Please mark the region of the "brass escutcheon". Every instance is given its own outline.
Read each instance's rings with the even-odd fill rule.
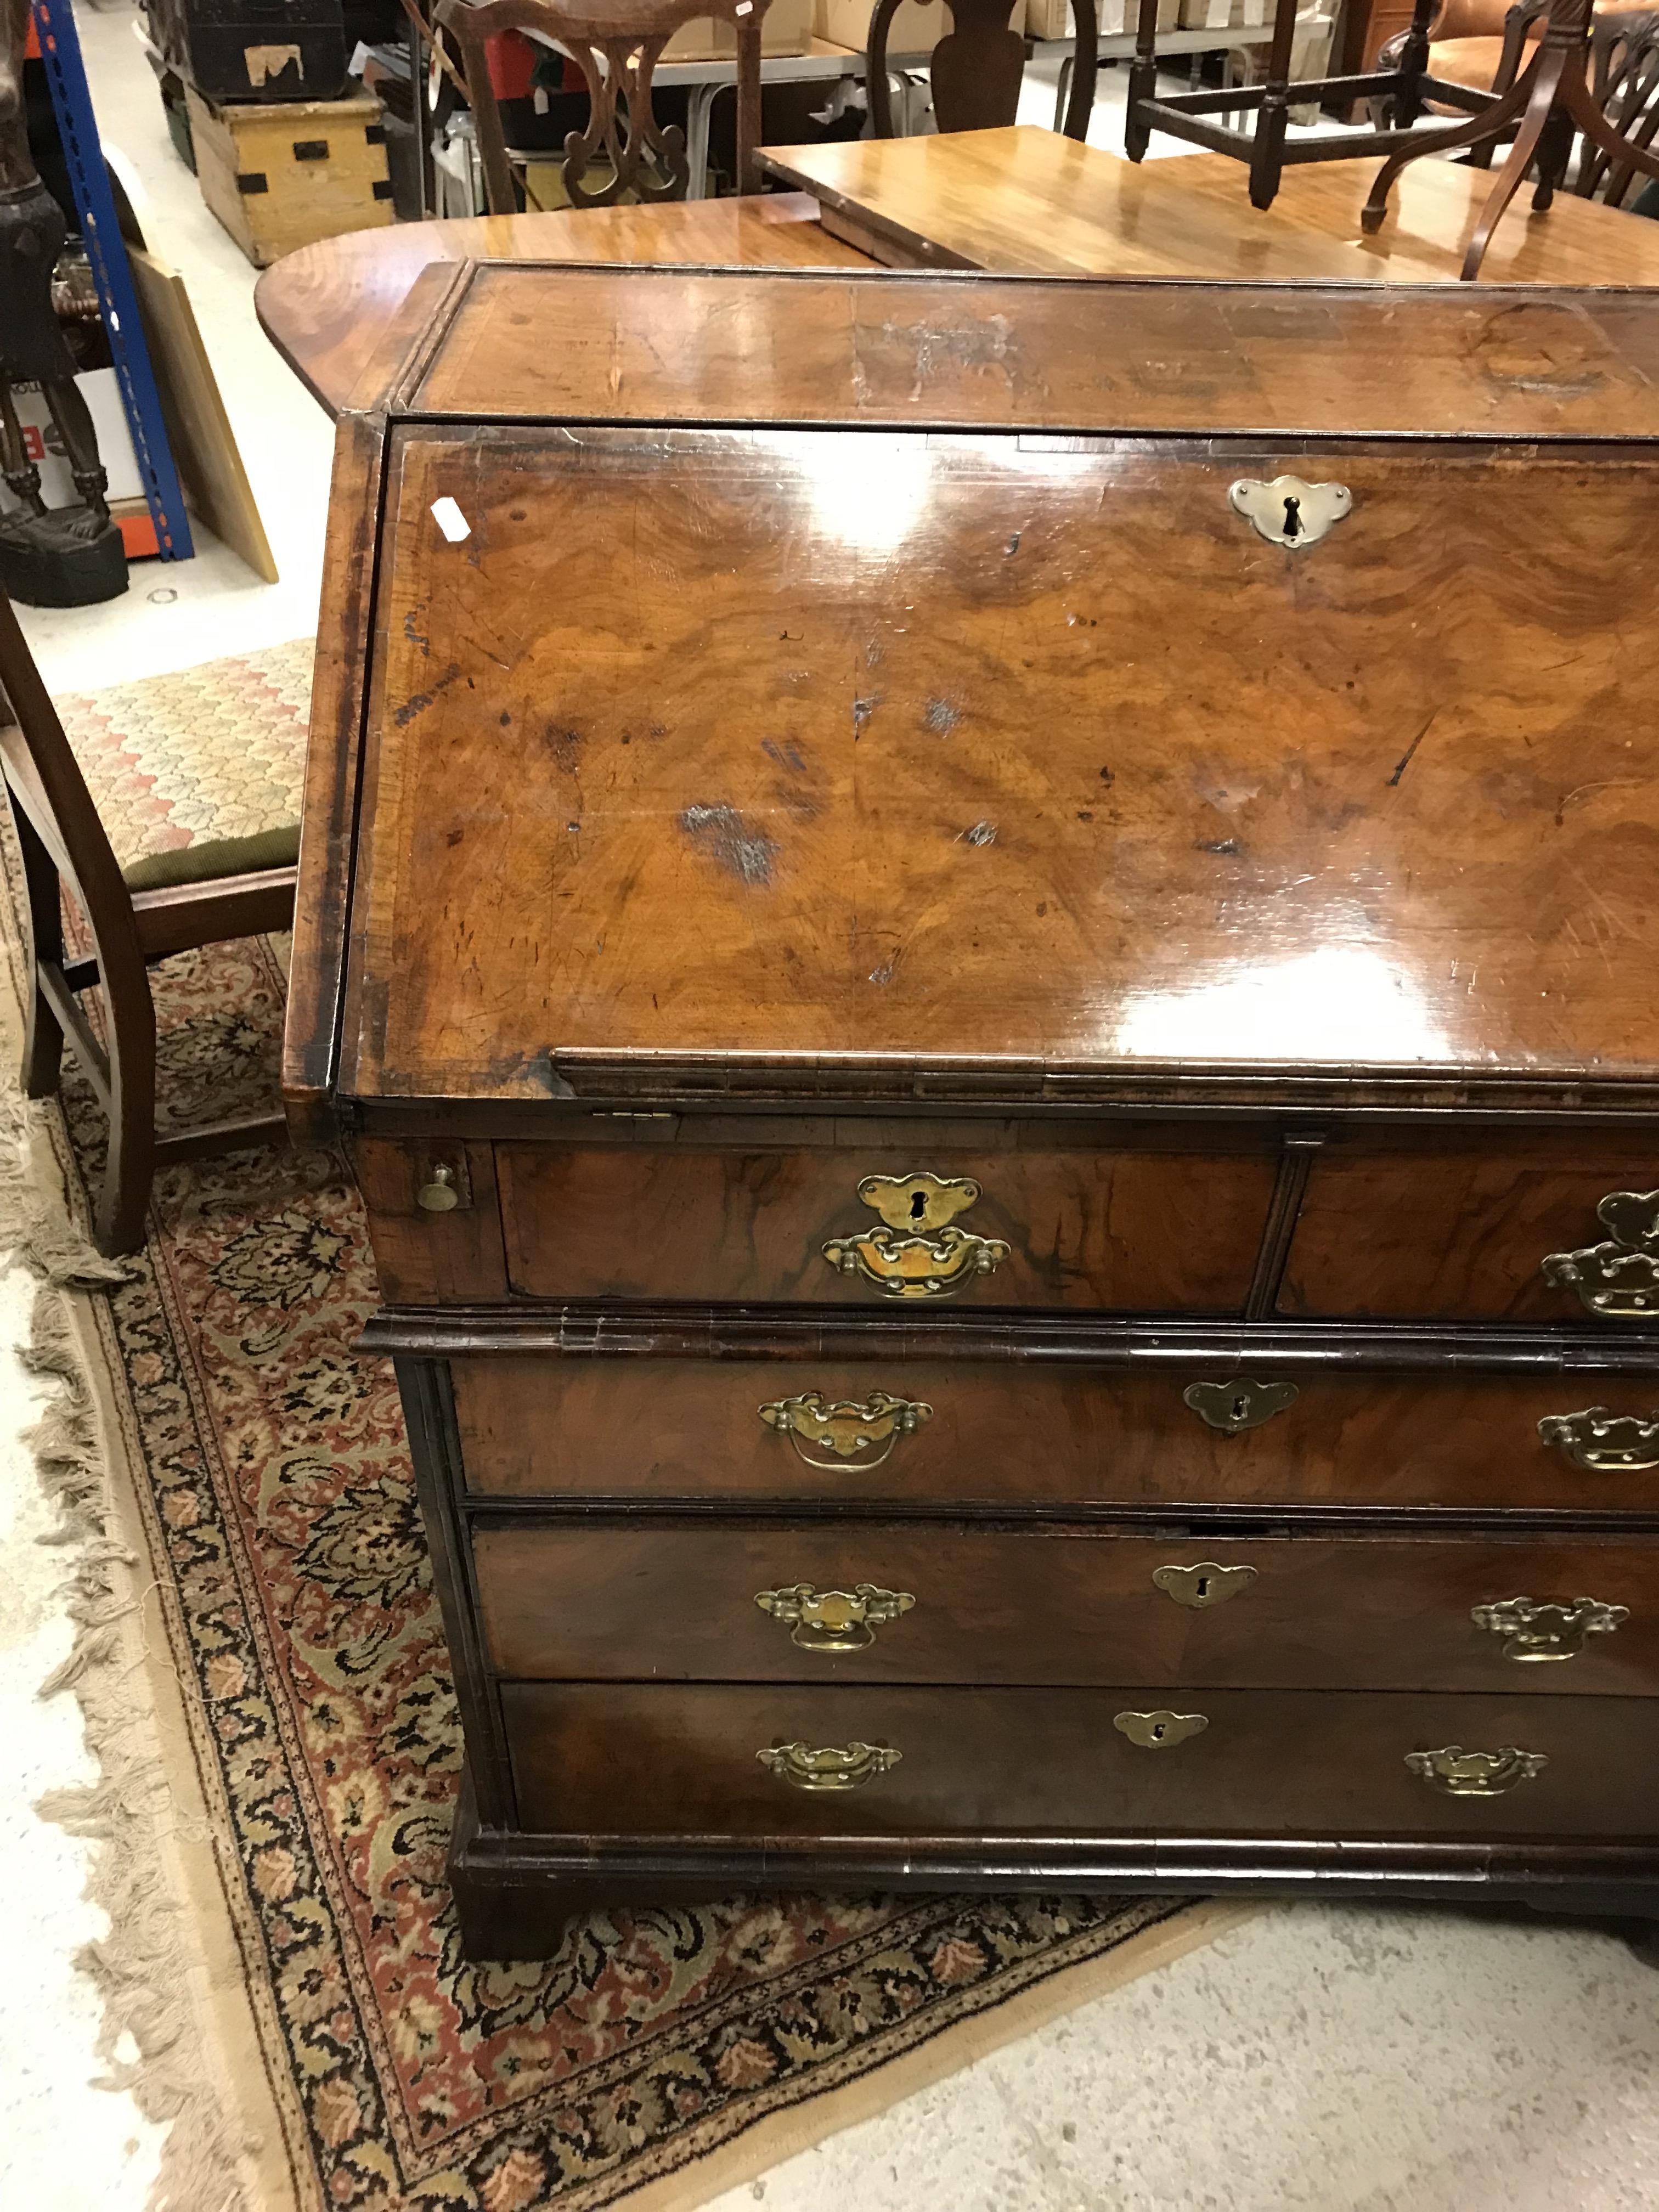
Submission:
[[[1182,1606],[1192,1609],[1206,1609],[1239,1595],[1258,1578],[1258,1570],[1246,1564],[1229,1566],[1206,1560],[1191,1565],[1166,1565],[1152,1571],[1152,1585]]]
[[[768,1770],[796,1788],[812,1792],[846,1791],[860,1786],[900,1763],[902,1753],[890,1746],[856,1741],[842,1747],[811,1747],[802,1741],[760,1748],[756,1758]]]
[[[1659,1416],[1647,1420],[1636,1416],[1615,1416],[1606,1407],[1594,1407],[1577,1413],[1543,1417],[1537,1425],[1540,1437],[1547,1443],[1556,1445],[1581,1469],[1596,1474],[1650,1471],[1659,1467]]]
[[[1505,1638],[1502,1656],[1517,1662],[1570,1661],[1583,1650],[1586,1636],[1612,1632],[1629,1618],[1629,1608],[1589,1599],[1538,1601],[1520,1597],[1474,1607],[1470,1616],[1476,1627]]]
[[[773,1429],[787,1435],[799,1457],[808,1467],[836,1474],[872,1470],[886,1462],[901,1437],[913,1433],[933,1416],[932,1406],[875,1389],[862,1401],[829,1401],[817,1390],[761,1405],[758,1416]],[[823,1447],[831,1457],[816,1457],[807,1448],[808,1442]]]
[[[1595,1214],[1610,1233],[1608,1240],[1571,1251],[1547,1255],[1540,1263],[1543,1278],[1553,1286],[1573,1289],[1584,1308],[1599,1318],[1645,1319],[1659,1315],[1659,1192],[1625,1192],[1610,1193],[1599,1201]]]
[[[1468,1751],[1455,1745],[1431,1751],[1415,1751],[1404,1756],[1408,1769],[1445,1794],[1459,1796],[1489,1797],[1498,1796],[1537,1776],[1548,1763],[1547,1755],[1507,1746],[1496,1752]]]
[[[894,1621],[914,1607],[916,1601],[911,1593],[890,1591],[864,1582],[852,1590],[830,1589],[819,1591],[811,1583],[802,1583],[756,1594],[755,1601],[760,1609],[792,1627],[792,1643],[805,1650],[823,1653],[846,1653],[864,1649],[874,1643],[874,1628]]]
[[[1155,1749],[1172,1747],[1203,1732],[1209,1726],[1207,1717],[1200,1714],[1182,1714],[1163,1709],[1146,1712],[1123,1711],[1115,1716],[1113,1727],[1137,1747]]]
[[[1352,494],[1346,487],[1333,483],[1311,483],[1288,473],[1268,481],[1242,479],[1230,486],[1230,502],[1267,542],[1291,550],[1299,550],[1316,543],[1352,510]]]
[[[989,1274],[1009,1255],[1011,1247],[1002,1240],[979,1237],[954,1226],[954,1218],[980,1198],[980,1186],[970,1178],[945,1179],[924,1170],[902,1176],[868,1176],[858,1186],[859,1199],[879,1214],[886,1227],[831,1239],[822,1247],[823,1257],[841,1273],[862,1278],[888,1296],[909,1299],[949,1297],[980,1275]]]
[[[1183,1390],[1183,1402],[1210,1426],[1229,1436],[1261,1425],[1276,1413],[1288,1408],[1299,1396],[1298,1386],[1287,1382],[1261,1382],[1241,1377],[1227,1382],[1196,1381]]]

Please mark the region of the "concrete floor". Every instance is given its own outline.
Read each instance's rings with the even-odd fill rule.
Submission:
[[[1212,1947],[1060,2021],[720,2200],[718,2212],[766,2203],[773,2212],[1267,2212],[1283,2206],[1347,2212],[1616,2212],[1659,2206],[1659,1981],[1605,1934],[1419,1914],[1299,1906],[1275,1908]],[[45,1788],[90,1778],[72,1699],[41,1705],[33,1690],[69,1648],[69,1626],[54,1596],[63,1558],[33,1541],[49,1522],[18,1433],[32,1416],[35,1390],[14,1356],[26,1325],[27,1285],[0,1276],[0,1517],[9,1572],[0,1589],[0,1887],[14,1902],[0,2010],[0,2206],[38,2212],[139,2212],[156,2168],[163,2131],[146,2125],[126,2095],[93,2087],[97,2005],[69,1960],[99,1919],[80,1898],[88,1847],[37,1820],[30,1808]],[[152,242],[185,274],[283,574],[267,588],[210,540],[191,564],[139,566],[124,600],[72,615],[24,614],[50,683],[78,689],[284,640],[313,628],[331,438],[327,422],[261,337],[251,311],[252,271],[216,225],[171,149],[128,9],[82,9],[80,27],[102,131],[141,186]],[[1121,75],[1106,77],[1092,137],[1121,144]],[[1028,87],[1029,120],[1048,121],[1053,93],[1040,82]]]

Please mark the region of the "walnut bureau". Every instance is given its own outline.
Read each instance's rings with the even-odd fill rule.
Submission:
[[[404,309],[403,366],[342,417],[307,800],[286,1081],[295,1128],[344,1133],[362,1189],[386,1299],[364,1345],[397,1358],[469,1747],[450,1870],[474,1955],[544,1953],[576,1908],[791,1883],[1390,1893],[1659,1917],[1659,314],[1644,295],[575,269],[495,264],[429,270]]]

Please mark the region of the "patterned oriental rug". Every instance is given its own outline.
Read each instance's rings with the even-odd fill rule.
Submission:
[[[34,1360],[68,1387],[39,1444],[43,1470],[78,1538],[76,1680],[105,1782],[46,1809],[107,1839],[96,1883],[115,1925],[90,1961],[109,1999],[108,2046],[130,2028],[143,2056],[118,2075],[173,2130],[158,2196],[185,2212],[585,2212],[617,2201],[692,2205],[1233,1923],[1236,1909],[1064,1896],[928,1899],[757,1896],[586,1917],[548,1964],[471,1964],[460,1955],[443,1869],[462,1744],[392,1372],[350,1349],[378,1297],[362,1207],[339,1155],[258,1152],[167,1171],[157,1182],[145,1253],[115,1268],[89,1252],[77,1158],[95,1171],[103,1130],[88,1091],[71,1078],[63,1108],[9,1106],[18,1143],[1,1227],[44,1273]],[[156,971],[164,1109],[180,1121],[249,1109],[276,1093],[285,948],[259,939],[178,957]],[[8,902],[0,900],[13,1002],[0,1010],[4,1081],[15,1084],[21,954]],[[143,753],[132,723],[107,738]]]

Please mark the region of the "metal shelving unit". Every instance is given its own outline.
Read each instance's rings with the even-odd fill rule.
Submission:
[[[161,557],[172,560],[191,558],[194,548],[179,482],[167,436],[94,112],[70,0],[33,0],[33,15],[82,238],[86,246],[142,483]]]

